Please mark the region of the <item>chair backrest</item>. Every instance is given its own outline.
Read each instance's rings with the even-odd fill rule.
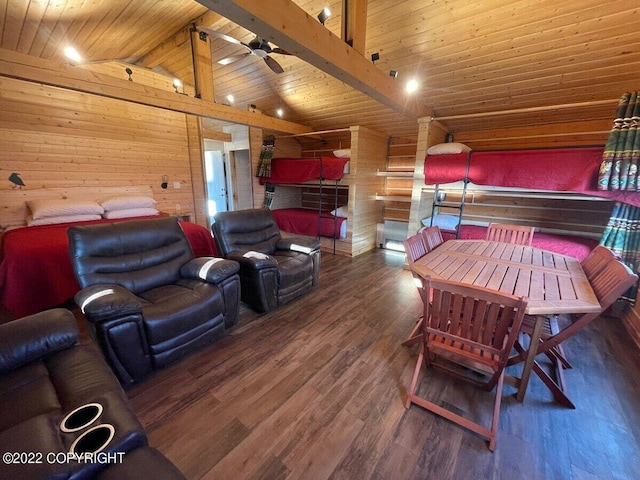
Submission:
[[[535,227],[519,225],[506,224],[490,223],[487,230],[486,240],[522,245],[531,245],[532,243]]]
[[[136,294],[160,286],[174,283],[181,278],[179,269],[195,256],[176,216],[156,219],[138,220],[70,227],[67,232],[69,240],[69,254],[76,278],[81,288],[96,284],[117,284]]]
[[[616,258],[614,252],[610,249],[602,245],[598,245],[593,248],[586,258],[581,263],[582,267],[587,277],[592,278],[604,268],[608,263]]]
[[[485,288],[457,282],[428,277],[424,279],[424,292],[431,290],[431,301],[424,302],[424,326],[423,336],[427,349],[447,352],[467,358],[472,366],[488,372],[497,373],[503,369],[520,330],[528,300],[526,297],[520,297]]]
[[[602,268],[597,272],[591,275],[586,275],[601,306],[601,312],[586,313],[581,315],[576,314],[571,316],[571,324],[561,330],[556,334],[543,342],[538,349],[538,353],[544,352],[554,347],[584,328],[617,300],[621,296],[638,280],[638,276],[628,267],[620,261],[616,259],[612,259]]]
[[[219,254],[224,257],[234,251],[254,251],[270,255],[275,252],[277,243],[281,238],[280,230],[269,208],[257,208],[216,213],[212,229],[214,238]]]
[[[426,250],[430,251],[437,247],[443,243],[443,239],[441,231],[438,226],[431,226],[429,227],[425,227],[421,232],[424,244],[425,243]]]
[[[414,263],[418,259],[425,255],[428,251],[421,234],[416,234],[409,237],[402,242],[404,246],[407,260],[410,265]]]

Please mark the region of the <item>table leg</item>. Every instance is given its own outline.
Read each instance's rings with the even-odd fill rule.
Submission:
[[[544,320],[544,316],[537,315],[536,318],[534,327],[530,341],[530,343],[521,378],[520,383],[516,397],[518,401],[523,402],[528,383],[534,364],[538,346],[540,342],[540,338]]]

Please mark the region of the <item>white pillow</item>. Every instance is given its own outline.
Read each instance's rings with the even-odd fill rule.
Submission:
[[[104,213],[103,218],[108,219],[113,219],[134,217],[149,216],[156,215],[159,213],[157,209],[148,207],[142,208],[135,208],[115,210],[111,210]]]
[[[446,230],[454,230],[457,228],[459,221],[459,217],[455,215],[445,214],[439,214],[434,217],[432,225],[431,222],[431,217],[428,217],[422,220],[423,226],[431,226],[429,225],[437,226],[441,229]]]
[[[471,150],[468,146],[462,143],[454,142],[447,143],[443,143],[434,145],[428,148],[427,153],[429,155],[452,154],[467,152]]]
[[[87,200],[57,199],[41,200],[31,200],[26,202],[31,212],[32,219],[35,220],[48,217],[56,217],[74,215],[101,215],[104,211],[103,207],[95,201]]]
[[[333,151],[334,156],[338,158],[350,158],[351,154],[351,149],[339,149]]]
[[[53,224],[67,223],[97,220],[102,219],[101,215],[97,214],[87,214],[83,215],[73,215],[50,217],[46,217],[38,219],[33,219],[33,217],[29,216],[25,219],[28,226],[48,225]]]
[[[127,196],[112,197],[99,201],[105,211],[119,210],[137,208],[153,208],[157,202],[153,198],[145,196],[138,196],[131,195]]]
[[[348,207],[346,206],[341,206],[336,209],[331,211],[330,214],[337,217],[347,217]]]

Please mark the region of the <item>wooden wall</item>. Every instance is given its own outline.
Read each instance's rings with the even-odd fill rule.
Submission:
[[[199,183],[198,165],[192,158],[200,147],[191,141],[186,115],[97,96],[2,77],[0,81],[0,109],[2,113],[0,121],[0,197],[13,195],[12,185],[7,179],[12,172],[18,173],[25,184],[24,190],[55,187],[151,185],[159,210],[174,213],[179,204],[181,213],[194,212],[194,177]],[[160,185],[164,174],[168,177],[169,188],[163,190]],[[179,189],[174,189],[174,182],[180,185]],[[0,215],[0,225],[4,224]]]

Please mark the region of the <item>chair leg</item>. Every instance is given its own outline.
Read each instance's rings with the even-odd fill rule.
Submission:
[[[407,393],[407,399],[405,403],[405,408],[409,408],[411,404],[414,395],[421,366],[423,361],[424,355],[424,344],[421,348],[416,364],[411,384],[409,389]]]
[[[404,346],[410,346],[416,343],[421,342],[422,338],[421,328],[422,330],[423,317],[421,316],[407,338],[402,344]]]
[[[502,373],[499,377],[498,382],[496,388],[496,396],[494,401],[494,405],[493,414],[490,432],[489,444],[489,448],[492,453],[495,449],[497,435],[501,404],[504,380],[505,374],[503,369]]]

